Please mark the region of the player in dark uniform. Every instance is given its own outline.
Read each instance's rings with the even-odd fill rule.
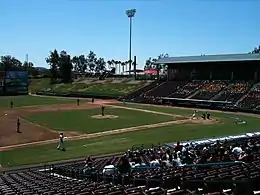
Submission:
[[[94,98],[92,98],[92,103],[94,103]]]
[[[10,108],[13,108],[14,104],[12,100],[10,103]]]
[[[203,112],[202,117],[205,121],[206,117],[206,114],[204,113]]]
[[[18,117],[17,122],[17,133],[21,133],[20,130],[20,121]]]
[[[104,112],[105,108],[102,104],[101,112],[102,116],[104,116]]]
[[[210,115],[211,117],[210,113],[207,113],[207,119],[210,119]]]
[[[78,107],[80,103],[80,99],[78,97],[77,101],[77,105]]]

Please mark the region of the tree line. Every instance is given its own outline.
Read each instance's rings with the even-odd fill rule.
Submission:
[[[55,49],[49,53],[45,60],[50,68],[48,69],[37,67],[31,62],[26,61],[22,62],[16,58],[9,55],[1,56],[0,65],[0,71],[28,71],[28,75],[35,77],[42,74],[48,75],[53,83],[59,80],[66,83],[72,81],[73,73],[84,75],[99,74],[107,70],[116,69],[119,73],[124,72],[128,69],[130,63],[134,68],[134,62],[129,60],[125,61],[121,61],[112,59],[107,61],[106,62],[104,58],[96,56],[98,55],[92,51],[91,51],[86,55],[72,56],[65,51],[65,50],[59,51]],[[156,58],[150,58],[146,61],[145,66],[145,70],[150,69],[156,69],[154,62],[164,57],[168,57],[168,54],[161,54]]]
[[[41,74],[45,74],[49,76],[54,83],[57,79],[61,79],[62,82],[71,82],[72,80],[73,73],[82,74],[82,75],[91,74],[99,74],[109,69],[116,69],[119,73],[124,72],[130,64],[134,66],[134,62],[129,60],[125,61],[120,61],[112,59],[107,61],[103,58],[97,56],[92,50],[86,55],[72,56],[64,50],[59,52],[55,49],[52,51],[50,51],[49,56],[47,56],[45,60],[50,67],[50,69],[46,69],[35,66],[32,62],[26,61],[22,62],[14,57],[9,55],[1,56],[0,63],[0,71],[13,71],[11,70],[20,71],[28,71],[28,74],[35,77]],[[144,66],[144,70],[150,70],[150,69],[163,71],[167,71],[167,65],[161,64],[156,66],[155,62],[160,59],[170,57],[167,53],[165,54],[160,54],[157,58],[153,58],[149,57],[145,62]],[[260,53],[260,46],[255,48],[249,53]]]

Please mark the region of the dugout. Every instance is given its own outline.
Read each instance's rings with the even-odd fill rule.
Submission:
[[[170,57],[159,59],[156,63],[157,65],[164,64],[168,66],[167,81],[177,81],[200,80],[241,80],[250,81],[248,80],[256,81],[260,81],[260,54],[224,54],[222,55],[208,55],[192,56],[174,57]]]

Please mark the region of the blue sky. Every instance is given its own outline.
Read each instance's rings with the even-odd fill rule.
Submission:
[[[60,50],[64,49],[72,55],[88,54],[92,49],[99,57],[103,57],[107,60],[114,59],[124,61],[128,59],[129,47],[129,21],[125,14],[125,10],[133,8],[137,10],[133,23],[133,48],[132,53],[137,56],[139,67],[142,67],[145,61],[149,56],[154,57],[162,53],[167,53],[172,56],[232,53],[243,53],[251,51],[256,45],[260,44],[260,38],[259,34],[260,26],[259,14],[260,0],[170,0],[152,0],[134,0],[130,1],[122,0],[37,0],[1,0],[0,15],[1,30],[0,37],[0,55],[12,55],[24,62],[26,53],[30,54],[28,59],[38,66],[48,66],[45,61],[45,57],[48,56],[50,50],[56,49]]]

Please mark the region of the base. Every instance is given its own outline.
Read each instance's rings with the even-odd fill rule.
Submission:
[[[118,116],[114,115],[106,115],[102,116],[101,114],[99,115],[95,115],[91,116],[91,118],[100,119],[111,119],[118,118]]]

